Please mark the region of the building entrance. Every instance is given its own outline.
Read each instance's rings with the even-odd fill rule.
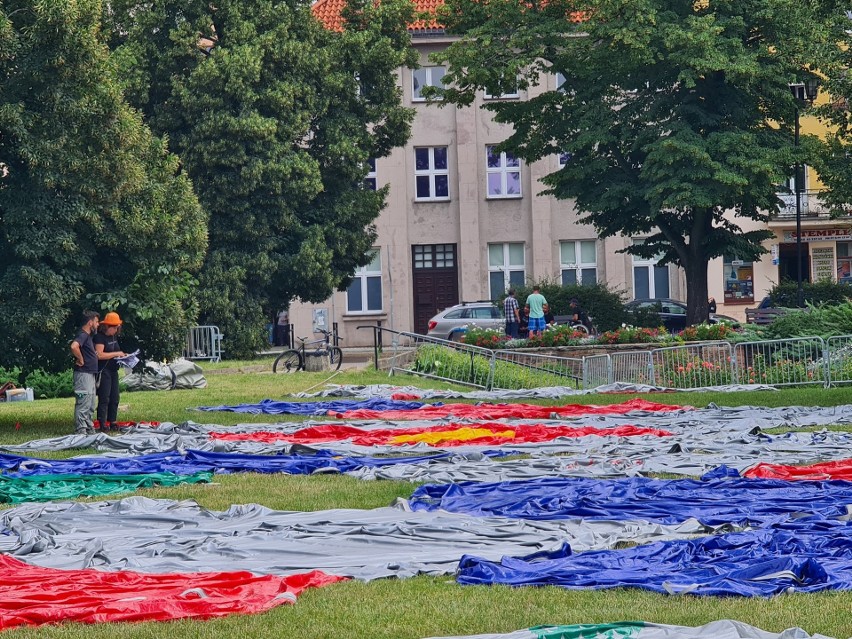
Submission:
[[[779,264],[778,269],[779,282],[786,280],[797,282],[797,247],[796,243],[783,243],[779,245]],[[807,242],[802,242],[802,282],[810,282],[810,270],[809,247]]]

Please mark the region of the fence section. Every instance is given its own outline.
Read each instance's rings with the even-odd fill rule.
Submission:
[[[653,384],[653,370],[650,351],[628,351],[610,354],[610,383]]]
[[[826,342],[826,350],[825,363],[829,384],[840,384],[852,382],[852,335],[830,337]]]
[[[217,362],[221,360],[222,352],[222,344],[223,336],[218,326],[207,325],[188,328],[183,355],[186,359],[195,360],[208,360],[212,362]]]
[[[773,386],[815,384],[825,385],[829,382],[825,341],[819,337],[802,338],[748,342],[736,344],[734,351],[736,366],[737,382],[745,384],[768,384]]]
[[[410,373],[484,389],[523,389],[547,386],[571,386],[588,389],[619,382],[685,389],[739,384],[764,384],[777,386],[852,383],[852,335],[832,337],[826,341],[818,337],[748,342],[732,345],[722,340],[641,351],[630,351],[574,358],[511,350],[495,350],[372,326],[364,326],[375,331],[376,368]],[[378,340],[380,333],[385,335],[384,341]]]
[[[583,378],[583,360],[579,358],[570,358],[520,351],[505,350],[494,352],[495,361],[492,388],[509,390],[556,386],[573,386],[579,389]]]
[[[735,377],[731,345],[727,342],[719,341],[656,349],[650,352],[653,377],[652,384],[672,388],[697,388],[732,384]]]
[[[582,359],[583,374],[582,385],[583,389],[592,389],[604,385],[612,383],[610,365],[610,356],[606,354],[601,355],[587,356]]]

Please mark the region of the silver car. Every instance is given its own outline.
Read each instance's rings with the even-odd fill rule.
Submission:
[[[428,321],[428,336],[447,340],[458,341],[467,330],[467,326],[475,326],[479,328],[485,328],[505,330],[505,321],[503,311],[499,306],[489,301],[462,303],[445,309]]]

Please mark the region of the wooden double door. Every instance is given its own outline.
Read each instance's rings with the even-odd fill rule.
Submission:
[[[458,266],[457,244],[435,244],[431,245],[412,245],[413,292],[414,308],[414,331],[423,334],[428,333],[428,321],[441,310],[459,303]]]

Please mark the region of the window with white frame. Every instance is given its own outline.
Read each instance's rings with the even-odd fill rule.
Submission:
[[[364,185],[367,190],[377,190],[377,179],[376,162],[375,158],[370,158],[367,162],[368,172],[364,180]]]
[[[428,100],[422,94],[423,88],[428,86],[444,88],[443,78],[447,72],[445,66],[432,66],[430,67],[422,67],[412,72],[412,101],[419,102]]]
[[[499,94],[493,94],[490,89],[486,88],[484,91],[484,99],[504,99],[519,98],[519,93],[517,79],[516,77],[513,88],[508,88],[506,92]]]
[[[420,201],[435,200],[448,200],[450,196],[449,189],[448,147],[415,147],[415,198]]]
[[[556,90],[561,93],[566,93],[567,89],[565,85],[566,83],[566,79],[564,74],[560,72],[556,72]]]
[[[383,307],[382,296],[382,285],[381,254],[379,249],[374,249],[371,253],[371,260],[369,264],[359,268],[355,271],[354,278],[347,290],[347,312],[351,314],[381,312]]]
[[[516,198],[521,197],[520,160],[508,152],[497,152],[495,146],[486,146],[487,197],[492,198]]]
[[[657,298],[668,298],[670,294],[669,289],[669,265],[662,266],[658,264],[660,256],[656,256],[650,259],[634,255],[633,257],[634,299]],[[642,244],[645,240],[633,240],[634,245]]]
[[[596,240],[579,240],[577,241],[560,241],[560,261],[562,285],[594,285],[597,281],[597,267]]]
[[[525,248],[523,243],[497,243],[488,245],[489,273],[489,289],[490,299],[495,300],[501,297],[511,285],[523,286],[525,282]]]

